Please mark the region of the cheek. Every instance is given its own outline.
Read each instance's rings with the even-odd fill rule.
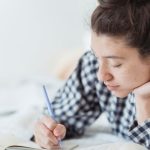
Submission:
[[[143,84],[148,81],[149,81],[149,74],[147,70],[142,70],[139,68],[140,69],[134,68],[136,69],[129,69],[120,73],[120,76],[119,74],[117,75],[118,79],[118,81],[121,85],[123,87],[126,89],[133,89]]]
[[[138,81],[137,76],[137,72],[133,71],[133,69],[125,68],[121,68],[119,71],[119,69],[112,73],[114,77],[115,82],[116,82],[123,88],[130,88],[132,85],[133,87],[136,82],[137,79]]]

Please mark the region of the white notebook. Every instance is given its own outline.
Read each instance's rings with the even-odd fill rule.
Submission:
[[[43,149],[39,147],[36,143],[28,141],[24,141],[12,135],[8,135],[10,136],[0,137],[0,150],[43,150]],[[78,147],[78,145],[73,143],[68,143],[62,142],[62,146],[61,150],[73,150]]]

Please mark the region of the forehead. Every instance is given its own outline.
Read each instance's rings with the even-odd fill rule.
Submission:
[[[125,40],[125,39],[117,37],[114,37],[102,34],[100,35],[95,34],[97,33],[92,32],[91,43],[91,47],[96,55],[100,57],[112,55],[118,56],[122,57],[123,56],[125,57],[130,55],[134,55],[138,53],[136,49],[128,46]]]

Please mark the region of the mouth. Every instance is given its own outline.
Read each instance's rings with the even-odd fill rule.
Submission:
[[[106,85],[109,90],[114,91],[118,89],[119,87],[119,85],[111,86],[113,85]]]

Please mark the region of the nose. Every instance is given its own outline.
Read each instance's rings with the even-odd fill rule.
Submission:
[[[113,76],[110,72],[108,68],[104,65],[100,65],[99,70],[98,68],[97,76],[100,81],[111,81],[113,78]]]

